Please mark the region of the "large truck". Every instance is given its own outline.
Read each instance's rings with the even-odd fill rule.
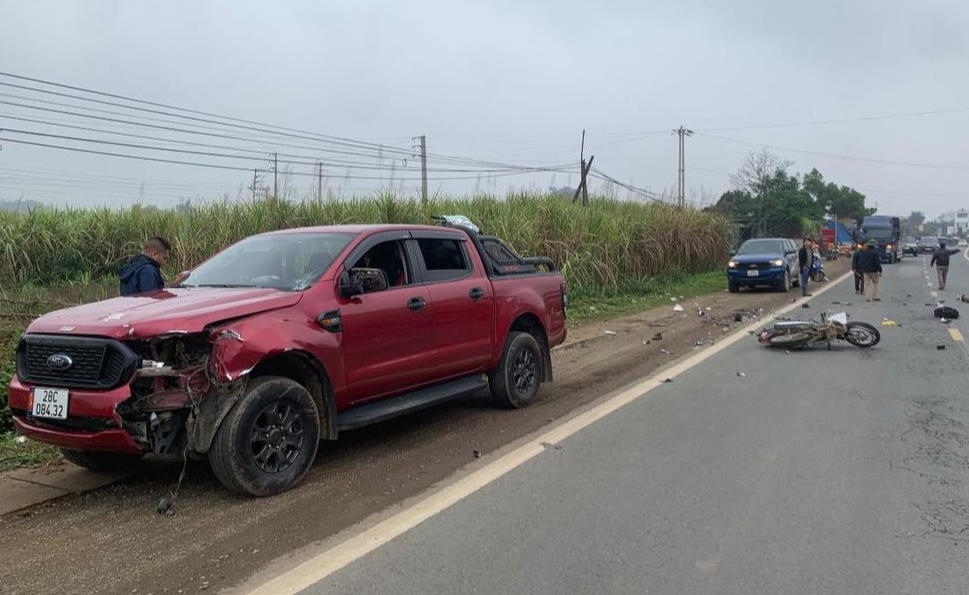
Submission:
[[[903,250],[901,243],[901,231],[900,218],[893,216],[881,216],[872,215],[863,218],[859,224],[856,239],[859,245],[865,245],[870,239],[877,242],[879,255],[882,261],[888,263],[894,263],[898,261]]]

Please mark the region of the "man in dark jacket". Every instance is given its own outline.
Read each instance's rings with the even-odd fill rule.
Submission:
[[[939,242],[939,248],[933,254],[930,265],[937,267],[938,285],[938,289],[942,291],[945,287],[947,279],[947,273],[949,266],[950,255],[960,252],[958,249],[946,249],[946,244],[943,242]]]
[[[811,240],[804,237],[802,246],[799,250],[798,255],[798,263],[800,278],[800,283],[802,295],[806,297],[811,295],[808,291],[808,283],[810,279],[811,268],[813,263],[813,258],[814,254]]]
[[[864,276],[864,284],[867,296],[867,301],[880,301],[878,294],[878,285],[882,271],[882,267],[876,239],[869,240],[865,249],[859,254],[858,261],[858,266]]]
[[[854,277],[855,290],[856,294],[864,294],[864,275],[859,266],[859,258],[864,249],[860,247],[856,247],[852,254],[851,267]]]
[[[160,272],[160,266],[164,264],[170,255],[171,247],[168,241],[158,236],[149,239],[146,243],[143,253],[137,255],[130,259],[121,269],[119,273],[121,295],[125,296],[158,291],[164,287],[164,282]]]

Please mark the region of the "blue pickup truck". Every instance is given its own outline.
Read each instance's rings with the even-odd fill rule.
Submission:
[[[729,292],[735,293],[739,291],[740,287],[771,286],[782,292],[788,292],[792,286],[799,286],[797,246],[793,240],[782,238],[747,239],[731,257],[726,268]]]

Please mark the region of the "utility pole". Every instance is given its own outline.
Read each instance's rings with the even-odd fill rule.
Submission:
[[[252,199],[255,200],[256,198],[256,193],[258,186],[258,177],[259,169],[254,167],[253,183],[251,189],[252,195]]]
[[[322,161],[318,161],[318,185],[317,198],[317,202],[322,202],[322,185],[323,169],[323,165]]]
[[[275,152],[272,153],[273,163],[274,180],[273,193],[273,200],[276,201],[278,200],[278,154]]]
[[[678,203],[681,208],[685,206],[685,152],[684,148],[685,142],[685,137],[693,135],[693,131],[685,128],[681,125],[678,129],[671,130],[672,134],[677,134],[679,137],[679,159],[678,182]]]
[[[582,130],[582,139],[580,149],[580,181],[575,191],[573,198],[573,203],[576,203],[581,193],[583,200],[582,202],[583,206],[588,206],[588,196],[587,177],[592,165],[594,159],[594,155],[590,157],[588,164],[584,158],[584,151],[585,129]]]
[[[422,202],[426,204],[428,199],[427,192],[427,170],[426,147],[426,135],[421,135],[420,138],[421,163],[422,179]]]

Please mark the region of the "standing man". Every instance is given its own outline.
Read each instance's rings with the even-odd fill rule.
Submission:
[[[855,289],[856,294],[862,294],[865,292],[864,275],[859,265],[860,257],[863,251],[861,247],[856,245],[855,249],[852,254],[851,263],[851,268],[853,272]]]
[[[139,294],[161,290],[164,286],[164,282],[160,272],[160,266],[166,262],[170,255],[171,247],[168,241],[163,238],[156,236],[151,238],[146,242],[143,252],[130,259],[121,269],[119,273],[120,286],[120,295],[125,296]]]
[[[882,271],[882,267],[878,250],[877,240],[871,238],[867,243],[866,249],[860,253],[858,260],[858,265],[864,276],[864,284],[866,291],[867,297],[866,301],[881,301],[878,295],[878,285]]]
[[[813,295],[808,292],[808,285],[810,278],[811,269],[813,262],[813,252],[812,243],[809,238],[804,238],[802,246],[799,250],[798,255],[798,262],[800,277],[801,292],[803,297],[807,297]]]
[[[933,254],[930,264],[930,266],[936,266],[938,279],[938,290],[944,290],[947,279],[947,273],[949,266],[949,256],[960,251],[957,249],[952,250],[946,249],[946,244],[940,240],[938,249]]]

